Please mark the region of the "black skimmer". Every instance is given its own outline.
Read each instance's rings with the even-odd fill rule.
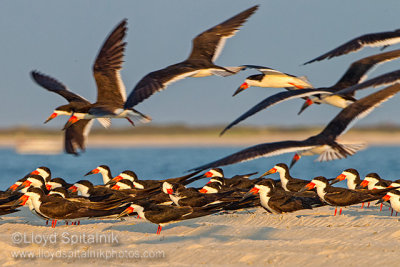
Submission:
[[[179,177],[171,178],[160,180],[139,180],[138,177],[135,172],[129,170],[125,170],[117,176],[115,177],[106,184],[110,185],[115,183],[121,180],[126,179],[131,181],[136,189],[147,189],[161,187],[163,182],[182,183],[180,184],[186,185],[199,179],[203,178],[203,176],[199,176],[193,177],[195,175],[199,173],[199,171],[197,172],[193,172],[187,175]]]
[[[360,183],[360,187],[363,188],[367,187],[369,191],[375,189],[377,184],[379,183],[381,186],[388,187],[391,185],[392,181],[382,179],[377,173],[370,173],[365,176],[364,180]]]
[[[348,144],[340,143],[335,139],[351,127],[356,120],[364,117],[383,102],[394,96],[400,89],[400,84],[395,84],[365,97],[352,104],[340,112],[320,133],[302,141],[285,141],[261,144],[250,147],[218,160],[190,170],[203,170],[250,160],[262,157],[267,157],[290,152],[300,151],[295,156],[297,160],[302,156],[320,154],[317,160],[322,161],[326,161],[344,158],[354,154],[364,146],[361,144]]]
[[[363,192],[359,192],[354,190],[343,188],[335,187],[331,186],[326,178],[322,176],[319,176],[314,178],[311,182],[304,187],[301,191],[310,190],[316,188],[317,194],[322,200],[328,204],[336,207],[335,212],[336,216],[338,206],[343,207],[379,199],[382,193],[389,191],[391,189],[376,190],[381,194],[375,194]],[[339,214],[343,211],[341,207]]]
[[[45,186],[48,191],[53,190],[59,188],[63,188],[67,189],[73,185],[74,184],[67,183],[63,178],[57,177],[52,179],[48,182],[47,182]]]
[[[132,108],[124,108],[126,97],[125,87],[121,78],[120,73],[122,66],[126,42],[123,42],[127,29],[127,22],[125,18],[119,23],[107,38],[99,52],[93,66],[93,73],[97,87],[97,99],[95,103],[76,108],[64,127],[66,129],[80,120],[84,119],[88,120],[96,118],[125,118],[133,125],[132,119],[136,118],[144,122],[149,122],[151,118]]]
[[[260,176],[262,177],[278,172],[280,177],[281,185],[282,188],[286,191],[293,192],[297,192],[301,190],[305,185],[309,183],[309,182],[310,181],[291,177],[288,166],[284,163],[278,163],[272,168],[266,172],[262,175]]]
[[[281,72],[277,70],[270,68],[261,66],[247,65],[243,65],[244,67],[249,68],[254,68],[260,71],[263,74],[252,75],[246,78],[244,83],[234,92],[233,96],[252,86],[259,87],[283,88],[287,88],[289,90],[296,89],[313,88],[312,84],[309,82],[305,76],[297,77],[293,75]]]
[[[204,173],[203,177],[211,178],[209,182],[207,183],[217,182],[221,184],[222,186],[240,188],[248,188],[252,186],[260,180],[256,179],[252,180],[247,178],[251,177],[259,172],[250,173],[241,175],[236,175],[230,178],[224,177],[224,173],[222,169],[220,168],[214,168]]]
[[[33,70],[31,74],[34,81],[44,88],[50,91],[58,94],[65,98],[70,103],[68,104],[57,107],[45,122],[46,123],[51,120],[60,115],[65,115],[69,116],[79,109],[90,105],[90,102],[84,98],[70,91],[65,85],[53,78]],[[78,155],[78,149],[84,151],[86,147],[87,139],[89,133],[93,122],[92,120],[82,120],[65,130],[64,147],[66,153]],[[104,127],[108,127],[110,124],[110,119],[106,118],[99,118],[98,120]]]
[[[120,216],[124,216],[133,212],[135,212],[142,218],[150,222],[158,225],[157,234],[160,234],[163,226],[172,223],[204,216],[208,215],[222,211],[225,204],[227,203],[221,203],[204,207],[173,206],[158,205],[148,202],[143,201],[132,204],[121,213]]]
[[[130,108],[135,106],[157,92],[165,89],[171,83],[187,77],[203,77],[213,75],[224,76],[233,75],[245,67],[222,67],[218,66],[213,63],[219,55],[227,39],[235,35],[235,34],[246,20],[259,8],[256,5],[217,25],[203,32],[195,37],[192,42],[193,44],[191,53],[187,59],[182,62],[169,66],[163,69],[151,72],[142,78],[137,84],[129,96],[125,104],[125,109]]]
[[[113,178],[110,168],[106,165],[99,165],[99,166],[85,174],[84,176],[87,176],[92,174],[96,174],[100,173],[102,176],[103,180],[103,184],[105,185],[110,182]]]
[[[396,215],[397,217],[397,213],[400,212],[400,191],[396,190],[392,190],[388,192],[387,193],[382,199],[384,201],[390,201],[390,205],[392,209],[396,211]]]
[[[187,188],[181,184],[165,182],[163,184],[163,192],[169,195],[169,196],[176,206],[180,206],[201,207],[213,204],[224,202],[230,202],[234,201],[238,199],[230,196],[233,191],[229,191],[221,193],[204,194],[200,192],[194,188]]]
[[[339,175],[331,182],[331,185],[337,182],[347,179],[347,185],[348,189],[356,190],[358,186],[359,187],[361,183],[361,181],[360,176],[357,170],[353,168],[350,168],[345,170]]]
[[[312,89],[291,90],[278,93],[266,98],[243,114],[231,123],[219,134],[222,135],[228,130],[237,124],[260,111],[268,108],[288,100],[300,98],[308,98],[300,110],[299,114],[305,110],[309,106],[314,103],[320,104],[321,103],[329,104],[340,108],[344,108],[356,101],[354,97],[355,91],[363,89],[370,86],[389,85],[397,81],[400,77],[400,73],[390,73],[382,75],[364,82],[362,82],[367,72],[377,64],[396,59],[400,57],[400,50],[396,50],[367,57],[352,63],[340,80],[335,84],[329,87],[323,87]],[[347,89],[348,87],[353,88],[352,90]],[[354,89],[353,85],[357,86]],[[311,97],[315,95],[317,97]]]
[[[34,208],[37,213],[48,219],[52,220],[52,227],[56,227],[57,220],[66,220],[83,218],[98,217],[102,217],[111,215],[115,214],[119,214],[127,207],[120,207],[111,209],[104,204],[104,209],[91,209],[87,202],[71,201],[63,198],[51,196],[47,196],[40,188],[36,188],[32,187],[25,193],[23,198],[19,201],[26,203],[27,199],[31,199]]]
[[[46,179],[48,182],[51,178],[51,173],[50,169],[44,166],[43,166],[35,169],[34,171],[30,172],[16,182],[7,189],[8,192],[13,192],[29,177],[33,174],[40,175]]]
[[[386,32],[372,33],[363,35],[353,39],[326,53],[322,55],[303,64],[304,65],[314,62],[339,56],[353,52],[355,52],[361,49],[366,46],[375,47],[383,46],[382,49],[386,47],[400,42],[400,29]]]
[[[312,198],[298,197],[291,194],[287,194],[286,192],[277,190],[276,189],[271,181],[267,179],[257,184],[250,190],[248,194],[252,194],[256,195],[259,194],[261,206],[270,213],[277,214],[289,212],[293,212],[298,210],[307,209],[311,209],[322,205],[321,201],[317,198]]]

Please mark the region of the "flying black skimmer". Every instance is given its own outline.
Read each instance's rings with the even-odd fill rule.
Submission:
[[[366,46],[375,47],[383,46],[382,50],[386,47],[400,42],[400,29],[386,32],[372,33],[363,35],[353,39],[326,53],[322,55],[303,64],[304,65],[314,62],[339,56],[360,50]]]
[[[144,122],[149,122],[151,118],[132,108],[124,108],[126,97],[126,90],[120,75],[120,71],[122,66],[126,42],[123,42],[127,29],[127,22],[124,18],[116,27],[107,38],[99,52],[93,66],[93,73],[97,87],[97,99],[95,103],[82,106],[75,109],[64,127],[66,129],[78,121],[83,119],[88,120],[96,118],[126,118],[129,122],[133,124],[132,119],[136,118]]]
[[[389,189],[378,190],[374,192],[379,192],[379,194],[366,193],[344,188],[334,187],[330,185],[328,180],[325,177],[319,176],[314,178],[311,182],[304,187],[301,191],[313,189],[315,187],[317,191],[318,196],[324,201],[328,204],[336,207],[335,212],[336,216],[338,206],[343,207],[379,199],[382,193],[389,191]],[[339,214],[343,211],[341,207]]]
[[[272,182],[268,180],[264,180],[255,185],[248,193],[256,195],[259,194],[260,198],[260,203],[263,208],[270,213],[277,214],[289,212],[293,212],[299,210],[306,209],[310,209],[323,205],[319,199],[315,198],[296,197],[283,191],[276,190]]]
[[[222,211],[223,207],[227,203],[221,203],[204,207],[173,206],[158,205],[148,202],[144,201],[132,204],[121,213],[120,216],[124,216],[133,212],[137,212],[140,217],[150,222],[158,225],[157,234],[161,234],[162,227],[170,223],[178,222],[184,220],[191,219],[208,215]]]
[[[329,87],[322,87],[314,89],[305,89],[285,91],[278,93],[266,98],[250,109],[228,125],[220,134],[221,136],[228,130],[237,124],[260,111],[268,108],[288,100],[300,98],[308,98],[300,110],[299,114],[314,103],[320,104],[321,103],[329,104],[341,108],[345,108],[356,101],[353,94],[358,90],[364,89],[373,86],[390,85],[400,80],[400,71],[388,73],[366,81],[362,82],[366,76],[365,74],[373,67],[380,63],[396,59],[400,57],[400,50],[396,50],[364,58],[353,63],[351,65],[339,81],[335,84]]]
[[[394,96],[400,89],[400,84],[396,84],[369,95],[361,99],[344,109],[318,134],[301,141],[285,141],[261,144],[250,147],[218,160],[190,170],[202,170],[236,163],[255,159],[261,157],[268,157],[286,153],[300,151],[294,156],[298,159],[302,156],[320,154],[317,160],[322,161],[326,161],[344,158],[354,154],[364,146],[361,144],[346,144],[337,142],[337,137],[342,134],[351,127],[356,120],[364,117],[383,102]]]
[[[246,68],[254,68],[260,71],[263,74],[252,75],[246,78],[244,83],[237,89],[233,95],[234,96],[246,89],[252,86],[259,87],[284,88],[286,88],[289,90],[296,89],[313,88],[312,84],[309,82],[305,76],[297,77],[293,75],[281,72],[277,70],[270,68],[261,66],[249,65],[242,65]]]
[[[84,98],[70,91],[64,84],[49,76],[40,73],[32,70],[31,75],[34,81],[44,88],[52,92],[54,92],[64,97],[69,103],[68,104],[57,107],[45,122],[46,123],[51,120],[60,115],[65,115],[69,116],[79,109],[90,105],[90,102]],[[82,151],[84,151],[86,146],[88,134],[94,121],[90,120],[82,120],[65,130],[64,145],[65,151],[70,154],[78,155],[78,148]],[[98,120],[104,127],[108,127],[110,124],[110,119],[106,118],[98,118]]]
[[[110,182],[113,178],[110,168],[106,165],[99,165],[99,166],[85,174],[84,176],[93,175],[91,174],[96,174],[100,173],[102,176],[103,180],[103,184],[105,185]]]
[[[227,39],[235,35],[235,34],[246,20],[259,8],[256,5],[219,24],[196,36],[193,40],[192,51],[188,58],[182,62],[169,66],[163,69],[151,72],[142,78],[137,84],[129,96],[125,104],[125,109],[130,108],[135,106],[157,92],[165,89],[171,83],[187,77],[203,77],[213,75],[224,76],[233,75],[245,67],[221,67],[213,63],[219,55]]]

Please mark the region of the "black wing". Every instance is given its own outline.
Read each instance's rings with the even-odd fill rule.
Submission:
[[[325,138],[331,138],[334,140],[338,136],[345,132],[348,129],[359,119],[363,118],[382,103],[386,101],[400,91],[400,84],[395,84],[379,91],[362,98],[350,105],[344,109],[332,120],[330,122],[321,133],[316,136],[321,136]]]
[[[400,50],[395,50],[390,52],[382,53],[378,54],[361,59],[351,64],[347,71],[337,83],[331,87],[333,90],[338,91],[345,88],[355,85],[362,81],[366,76],[365,74],[372,68],[378,64],[379,64],[396,59],[400,57]]]
[[[65,130],[65,133],[64,146],[66,153],[71,154],[78,155],[78,149],[80,149],[83,153],[84,149],[85,151],[87,138],[94,120],[89,120],[83,119],[73,124]]]
[[[174,82],[185,78],[195,74],[198,70],[186,65],[182,63],[171,65],[163,69],[152,72],[148,74],[139,81],[130,94],[124,106],[125,109],[133,107],[148,98],[155,93],[163,90],[170,84]]]
[[[108,37],[100,50],[93,67],[93,72],[97,87],[98,92],[97,99],[97,103],[110,103],[122,107],[126,98],[126,90],[120,75],[120,71],[122,67],[124,52],[126,44],[123,40],[126,34],[127,28],[127,22],[125,18],[111,33]]]
[[[192,50],[189,59],[201,59],[209,61],[215,61],[221,52],[227,38],[234,36],[235,34],[246,20],[258,9],[258,5],[256,5],[219,24],[211,28],[195,37],[192,42]]]
[[[365,88],[372,87],[370,86],[375,87],[389,85],[400,82],[400,70],[397,70],[392,72],[381,75],[350,87],[338,91],[334,94],[342,95],[351,94],[358,90],[367,89]]]
[[[346,54],[348,53],[357,51],[361,49],[365,46],[388,46],[400,42],[400,29],[395,30],[395,31],[375,33],[363,35],[354,39],[353,39],[338,47],[318,57],[303,64],[304,65],[317,61],[322,61],[320,60],[328,59]]]
[[[265,99],[253,107],[230,124],[222,131],[220,135],[224,134],[227,130],[231,128],[235,125],[251,116],[260,111],[267,108],[282,102],[292,99],[304,97],[317,94],[331,94],[331,92],[326,90],[306,89],[299,89],[297,90],[284,91],[271,96]]]
[[[285,153],[293,152],[302,150],[306,150],[314,147],[313,144],[302,141],[280,141],[282,142],[267,143],[256,145],[245,149],[213,162],[212,162],[190,170],[188,171],[196,171],[203,170],[236,163],[246,161],[252,160],[261,157],[268,157]]]
[[[80,102],[89,104],[91,103],[84,98],[68,90],[68,88],[63,84],[57,80],[49,76],[48,76],[36,71],[31,71],[31,76],[34,81],[39,85],[47,90],[58,94],[65,98],[68,102]]]

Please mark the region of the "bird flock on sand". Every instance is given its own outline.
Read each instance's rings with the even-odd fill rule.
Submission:
[[[254,65],[220,66],[214,63],[220,54],[227,38],[233,37],[246,20],[259,9],[256,5],[197,35],[192,41],[192,49],[188,58],[183,61],[149,73],[142,78],[128,96],[120,74],[126,46],[127,20],[122,20],[111,32],[100,49],[93,65],[93,73],[97,87],[97,100],[93,103],[69,90],[63,83],[37,70],[31,72],[32,79],[40,86],[65,98],[69,103],[56,108],[45,123],[61,115],[70,116],[64,127],[65,135],[65,152],[77,155],[85,150],[87,138],[95,118],[106,128],[110,126],[112,118],[124,118],[135,126],[135,121],[150,122],[151,117],[137,110],[136,106],[156,93],[165,89],[172,83],[188,77],[230,76],[246,70],[256,70],[260,73],[248,77],[232,95],[235,96],[251,87],[283,88],[287,89],[266,98],[241,115],[222,130],[221,136],[237,124],[260,111],[288,100],[301,98],[305,100],[298,114],[314,104],[329,104],[342,109],[326,126],[321,132],[304,140],[286,140],[278,142],[258,144],[192,169],[193,173],[181,177],[159,180],[139,180],[133,171],[125,171],[113,178],[107,166],[101,165],[87,174],[102,173],[104,185],[94,185],[85,179],[71,185],[61,178],[51,178],[50,169],[41,166],[17,182],[2,194],[0,209],[2,214],[15,212],[19,206],[26,205],[41,218],[52,221],[53,228],[60,219],[74,224],[81,218],[91,218],[104,217],[118,219],[133,214],[159,225],[158,235],[164,224],[226,211],[245,209],[261,205],[270,213],[282,213],[328,205],[340,207],[377,200],[383,204],[389,200],[392,210],[400,211],[400,181],[391,182],[383,180],[375,173],[367,174],[361,183],[359,173],[354,169],[344,170],[335,180],[319,176],[309,181],[294,178],[290,176],[289,169],[303,156],[319,155],[318,162],[345,158],[365,147],[365,143],[345,143],[338,140],[357,120],[364,117],[381,104],[400,92],[400,69],[366,80],[366,74],[379,64],[400,58],[400,49],[376,54],[354,61],[335,85],[315,88],[306,77],[299,77],[267,67]],[[309,64],[354,52],[368,46],[385,48],[400,42],[400,29],[392,31],[366,34],[355,38],[324,54],[305,63]],[[219,167],[263,157],[268,157],[290,152],[296,152],[289,166],[283,163],[278,164],[258,178],[250,179],[255,173],[226,178]],[[387,86],[359,99],[354,96],[358,90]],[[190,183],[206,177],[212,178],[203,188],[186,187]],[[333,183],[346,179],[349,189],[333,187]],[[280,173],[280,181],[263,177],[276,172]]]
[[[101,165],[84,175],[102,174],[104,185],[93,185],[89,180],[81,180],[70,184],[60,177],[53,178],[50,169],[43,166],[36,169],[17,181],[5,191],[1,192],[0,205],[0,215],[17,212],[19,207],[27,205],[34,214],[45,220],[47,226],[49,219],[53,228],[57,226],[57,221],[65,221],[65,224],[79,225],[81,219],[98,219],[119,220],[134,215],[138,218],[158,225],[157,234],[161,232],[163,226],[167,224],[219,213],[234,212],[261,206],[269,213],[278,214],[316,208],[327,205],[335,206],[335,217],[337,213],[337,207],[341,207],[338,215],[342,215],[342,207],[363,203],[375,201],[379,203],[388,205],[393,216],[393,211],[400,212],[400,180],[392,181],[381,179],[377,173],[368,173],[362,182],[356,169],[346,169],[335,178],[328,179],[320,175],[309,181],[291,177],[288,166],[284,163],[279,163],[257,178],[250,179],[258,173],[242,174],[227,178],[221,168],[214,168],[202,173],[198,171],[179,177],[164,179],[140,180],[134,171],[126,170],[113,178],[109,166]],[[210,179],[201,187],[186,187],[192,183],[206,178]],[[333,187],[332,184],[347,179],[347,188]],[[264,177],[279,172],[279,180]]]

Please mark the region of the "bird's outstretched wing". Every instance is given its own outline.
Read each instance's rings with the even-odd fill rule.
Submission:
[[[34,81],[39,85],[47,90],[58,94],[63,97],[69,102],[80,102],[89,104],[89,101],[82,97],[70,91],[64,84],[53,78],[47,75],[41,73],[37,71],[31,71],[31,76]]]
[[[127,22],[124,18],[116,27],[107,38],[99,52],[93,66],[93,73],[97,86],[97,103],[112,103],[115,105],[122,107],[126,99],[126,90],[120,75],[120,71],[122,67],[124,52],[126,44],[123,40],[126,34],[127,28]]]
[[[215,26],[203,32],[194,38],[192,42],[192,50],[189,59],[203,59],[212,62],[216,60],[222,50],[226,40],[227,39],[235,35],[235,34],[247,19],[258,9],[258,5],[256,5]]]
[[[385,47],[400,42],[400,29],[395,30],[387,32],[383,32],[367,34],[358,37],[351,40],[328,52],[322,55],[303,64],[304,65],[309,64],[316,61],[320,61],[326,59],[328,59],[346,54],[357,51],[361,49],[366,46],[372,46],[370,47],[379,46],[383,46]]]

